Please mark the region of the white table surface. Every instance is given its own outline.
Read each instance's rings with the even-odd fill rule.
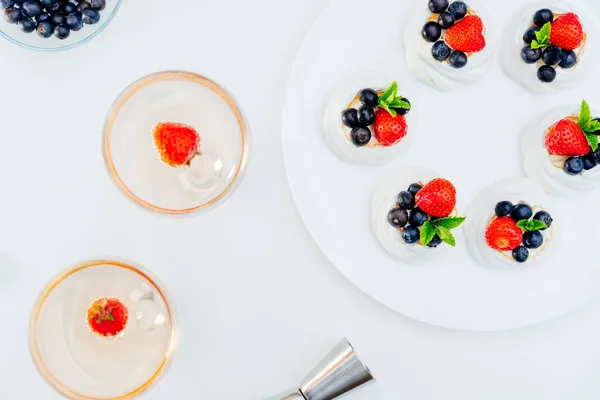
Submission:
[[[179,354],[169,373],[145,399],[260,399],[295,385],[310,367],[343,336],[348,336],[379,381],[348,398],[358,400],[395,399],[520,400],[597,399],[600,391],[600,300],[557,321],[518,331],[484,334],[444,330],[407,319],[374,302],[347,282],[321,253],[300,220],[287,187],[281,149],[281,113],[287,78],[304,35],[327,1],[256,0],[252,1],[180,0],[176,2],[153,0],[125,0],[119,15],[107,31],[87,45],[66,53],[44,54],[24,50],[0,40],[0,115],[2,123],[0,150],[0,297],[4,326],[0,331],[0,400],[59,399],[38,375],[29,356],[27,338],[29,312],[38,292],[51,276],[76,262],[102,255],[124,257],[154,270],[170,288],[180,314],[182,337]],[[253,153],[244,182],[226,203],[209,213],[186,219],[174,219],[153,215],[128,201],[112,184],[103,166],[99,132],[107,109],[121,89],[144,74],[166,69],[186,69],[210,76],[233,92],[243,106],[253,130]]]

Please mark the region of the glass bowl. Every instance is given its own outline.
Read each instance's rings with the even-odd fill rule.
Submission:
[[[168,369],[174,358],[179,338],[179,330],[175,308],[164,287],[149,271],[129,263],[110,260],[98,260],[81,263],[65,271],[51,281],[40,294],[31,314],[29,342],[32,357],[41,376],[60,394],[74,400],[117,400],[133,399],[156,384]],[[106,308],[106,301],[119,304],[121,313],[115,312],[114,306]],[[115,324],[121,323],[118,330],[114,330]]]
[[[108,113],[104,128],[103,148],[105,163],[113,180],[121,191],[129,198],[145,208],[161,213],[182,215],[201,211],[223,201],[234,189],[240,181],[247,161],[249,144],[249,131],[239,106],[228,92],[212,80],[194,73],[179,71],[167,71],[146,76],[126,88],[118,97]],[[184,126],[193,131],[197,139],[197,146],[189,162],[174,167],[165,162],[154,135],[158,127],[167,124]]]
[[[0,35],[10,41],[24,48],[43,52],[60,51],[74,48],[82,44],[86,43],[99,34],[108,26],[115,16],[121,5],[122,0],[106,0],[106,7],[100,13],[100,21],[92,25],[85,24],[79,31],[72,31],[67,39],[61,40],[52,35],[51,37],[47,38],[40,37],[35,30],[30,33],[26,33],[21,30],[17,24],[11,24],[4,19],[4,14],[0,19]],[[4,9],[0,6],[0,10],[4,13]]]

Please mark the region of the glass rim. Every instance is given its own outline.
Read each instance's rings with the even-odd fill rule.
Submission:
[[[122,0],[116,0],[116,4],[115,7],[108,17],[101,24],[99,28],[87,36],[73,43],[67,45],[54,47],[45,47],[32,45],[25,43],[6,33],[4,30],[0,29],[0,36],[1,36],[10,42],[26,49],[42,52],[57,52],[72,49],[88,42],[97,36],[103,31],[105,30],[116,15],[122,3]]]
[[[213,80],[196,73],[179,70],[171,70],[153,73],[140,78],[125,88],[117,97],[109,109],[103,128],[103,152],[105,165],[113,181],[121,191],[131,200],[145,208],[159,213],[175,215],[183,215],[193,213],[207,208],[219,202],[232,192],[236,185],[241,179],[247,163],[250,143],[249,128],[238,103],[231,94]],[[114,164],[110,148],[113,125],[122,107],[140,90],[155,83],[173,80],[181,80],[184,79],[199,84],[211,90],[224,101],[235,115],[241,134],[241,155],[234,175],[223,190],[215,196],[199,205],[181,209],[174,209],[158,206],[141,198],[130,189],[121,178]]]
[[[179,331],[176,311],[172,301],[162,283],[149,271],[138,265],[128,262],[111,259],[97,259],[95,260],[82,262],[61,272],[48,283],[38,297],[31,313],[30,322],[29,341],[30,353],[37,369],[44,380],[59,394],[75,400],[127,400],[135,398],[155,385],[167,371],[173,361],[179,340]],[[87,268],[107,265],[126,269],[140,275],[151,284],[163,300],[165,304],[170,324],[169,341],[162,361],[153,375],[137,388],[125,394],[109,398],[104,397],[100,398],[92,397],[76,392],[59,381],[49,369],[45,362],[40,349],[38,334],[38,327],[42,309],[53,290],[67,278],[74,274]]]

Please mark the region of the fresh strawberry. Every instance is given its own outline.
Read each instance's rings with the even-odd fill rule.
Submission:
[[[184,165],[188,165],[193,157],[198,154],[200,139],[199,135],[196,130],[189,126],[178,123],[164,122],[157,125],[154,129],[153,134],[155,146],[163,162],[168,165],[174,167],[178,167]]]
[[[456,190],[452,183],[445,179],[440,178],[436,178],[427,183],[415,196],[416,205],[431,216],[440,218],[449,216],[452,212],[456,204]]]
[[[486,41],[483,33],[484,27],[482,21],[479,16],[474,15],[470,15],[465,17],[445,32],[444,38],[445,42],[453,49],[459,51],[467,53],[478,52],[484,49],[486,45]]]
[[[518,227],[516,222],[510,217],[502,217],[496,219],[489,224],[486,230],[485,236],[487,244],[493,249],[501,251],[511,251],[521,246],[523,239],[523,231]]]
[[[584,31],[578,16],[573,13],[567,13],[560,16],[553,21],[551,25],[550,43],[566,50],[573,50],[581,46],[584,38]]]
[[[581,156],[590,152],[591,148],[585,135],[577,123],[570,119],[563,119],[550,128],[545,138],[545,144],[548,151],[551,155],[568,156]]]
[[[123,331],[128,321],[128,311],[124,304],[115,298],[101,298],[94,301],[90,306],[87,313],[87,319],[89,327],[93,332],[105,337],[115,336]]]
[[[394,117],[387,111],[383,109],[377,109],[375,116],[375,136],[379,143],[384,146],[391,146],[399,142],[407,134],[407,124],[404,116],[398,114]]]

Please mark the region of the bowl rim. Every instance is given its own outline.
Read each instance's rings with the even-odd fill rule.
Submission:
[[[0,36],[12,43],[26,49],[42,52],[56,52],[63,51],[75,48],[90,41],[104,31],[116,15],[122,4],[122,0],[115,0],[116,2],[115,7],[108,17],[101,23],[100,27],[89,35],[73,43],[67,45],[56,47],[47,48],[28,44],[21,41],[8,34],[2,29],[0,29]]]

